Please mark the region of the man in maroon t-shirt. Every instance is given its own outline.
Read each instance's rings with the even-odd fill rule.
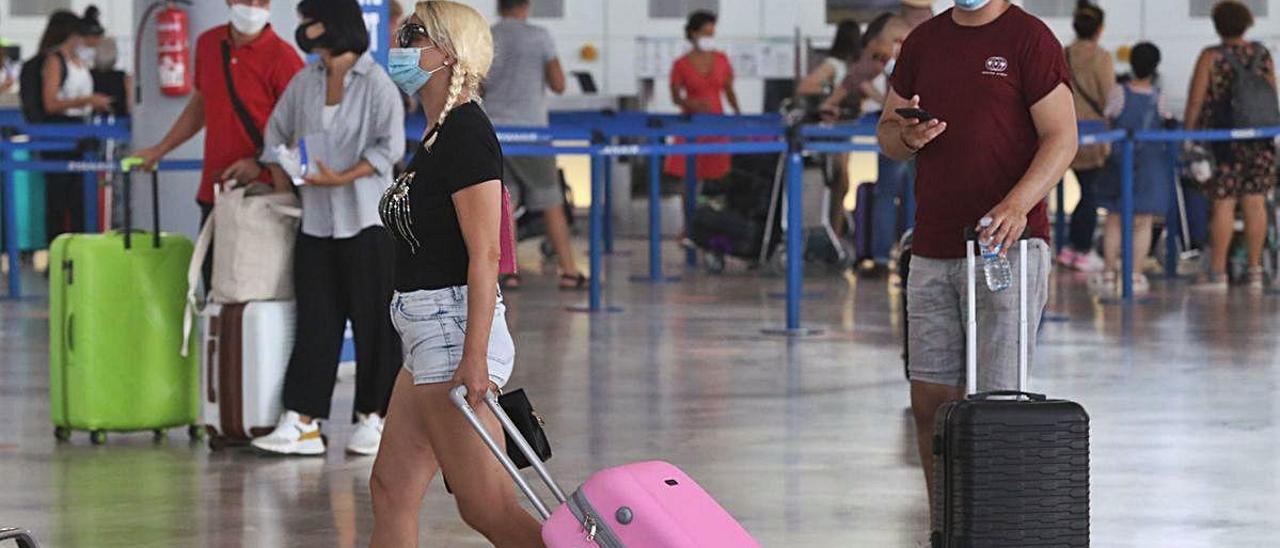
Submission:
[[[956,7],[918,26],[901,48],[877,135],[883,153],[902,162],[915,156],[917,209],[912,261],[907,288],[910,329],[908,345],[912,405],[916,419],[918,447],[931,494],[932,444],[935,411],[945,402],[963,397],[965,378],[965,230],[990,217],[991,223],[978,237],[1000,244],[1017,270],[1016,242],[1029,230],[1028,260],[1029,344],[1034,345],[1035,330],[1047,298],[1050,257],[1044,198],[1065,172],[1077,149],[1077,132],[1069,76],[1061,45],[1042,22],[1005,0],[956,0]],[[977,390],[1012,389],[1017,385],[1018,289],[992,292],[980,283],[977,300],[979,373]],[[924,123],[896,115],[895,108],[921,107],[938,118]]]
[[[215,186],[227,180],[272,182],[269,175],[256,160],[261,151],[233,104],[225,76],[229,69],[236,94],[259,137],[275,105],[290,81],[305,66],[293,46],[278,36],[268,24],[270,0],[227,0],[230,24],[213,28],[199,35],[196,43],[194,89],[187,105],[170,130],[158,144],[134,153],[150,166],[205,128],[204,166],[196,198],[206,218],[212,208]],[[228,53],[230,67],[224,66],[223,47]]]

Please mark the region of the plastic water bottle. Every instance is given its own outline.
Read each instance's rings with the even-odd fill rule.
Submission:
[[[979,239],[979,245],[987,287],[993,292],[998,292],[1008,289],[1012,284],[1012,272],[1008,258],[1000,255],[1001,245],[993,242],[989,239],[985,240]],[[993,220],[985,216],[980,222],[980,228],[985,229],[991,226]]]

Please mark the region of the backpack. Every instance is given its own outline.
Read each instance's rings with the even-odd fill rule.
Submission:
[[[1280,101],[1277,97],[1277,91],[1259,70],[1253,70],[1261,60],[1260,55],[1250,58],[1247,65],[1229,51],[1224,50],[1223,55],[1235,72],[1231,85],[1230,107],[1231,113],[1231,124],[1233,128],[1248,128],[1280,126]],[[1255,44],[1255,48],[1261,48],[1261,44]]]
[[[43,65],[49,53],[45,52],[37,54],[22,64],[19,81],[21,109],[26,123],[40,123],[49,121],[50,117],[45,108],[43,96]],[[57,56],[62,68],[62,77],[59,85],[64,84],[68,75],[66,58],[59,52],[52,52]]]

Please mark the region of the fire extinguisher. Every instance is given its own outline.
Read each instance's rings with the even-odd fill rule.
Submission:
[[[147,22],[154,13],[156,18],[157,73],[160,90],[165,96],[178,97],[188,95],[193,89],[193,67],[190,40],[190,25],[187,13],[176,5],[180,4],[190,6],[190,0],[160,0],[151,3],[144,12],[139,24],[134,51],[135,55],[135,75],[141,68],[141,42]],[[137,78],[136,100],[141,103],[141,78]]]

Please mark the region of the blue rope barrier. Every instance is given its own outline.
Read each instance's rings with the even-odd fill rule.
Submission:
[[[658,145],[648,144],[612,145],[598,147],[597,154],[605,156],[638,156],[655,154],[680,156],[706,154],[750,154],[779,153],[787,151],[787,143],[780,141],[750,141],[746,142],[712,143],[689,143]]]
[[[1139,132],[1134,135],[1134,139],[1141,142],[1171,142],[1194,141],[1227,141],[1252,140],[1274,138],[1280,135],[1280,126],[1275,127],[1184,131],[1149,131]]]
[[[6,141],[0,141],[0,151],[18,151],[41,152],[73,152],[79,149],[78,145],[73,142],[59,142],[37,141],[23,143]]]
[[[872,143],[838,142],[806,142],[804,145],[804,151],[809,152],[833,154],[853,152],[870,152],[874,153],[879,152],[879,145]]]
[[[839,138],[876,137],[876,125],[859,123],[839,123],[837,124],[807,125],[800,128],[800,135],[805,138]]]

